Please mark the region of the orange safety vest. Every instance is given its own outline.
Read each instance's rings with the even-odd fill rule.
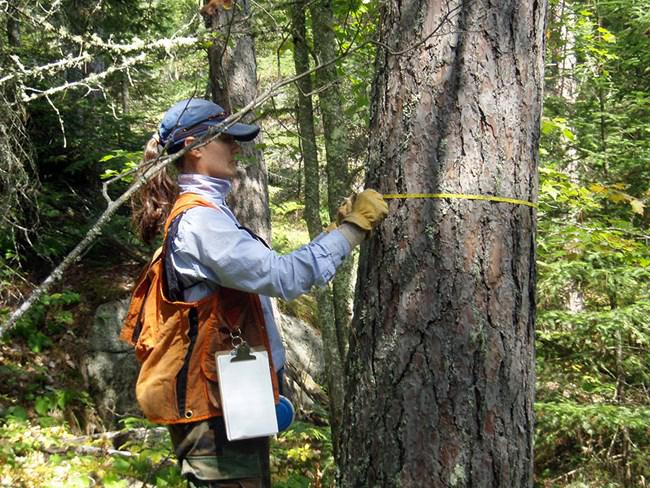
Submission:
[[[188,423],[222,415],[214,352],[232,349],[231,332],[239,332],[252,348],[263,347],[268,354],[275,404],[279,403],[279,389],[271,355],[271,349],[259,297],[255,294],[224,287],[220,287],[202,299],[191,302],[170,300],[168,281],[169,269],[165,272],[165,257],[168,252],[168,233],[173,221],[185,211],[194,206],[208,206],[220,211],[216,206],[195,193],[182,193],[177,199],[165,223],[162,246],[156,250],[151,261],[138,277],[121,333],[119,338],[135,346],[135,352],[141,366],[136,385],[136,398],[146,417],[153,422],[163,424]]]

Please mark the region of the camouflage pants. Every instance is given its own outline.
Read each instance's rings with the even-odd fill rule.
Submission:
[[[270,436],[232,441],[227,440],[223,417],[215,417],[208,420],[185,424],[168,425],[173,445],[183,476],[187,478],[189,488],[271,488],[270,467]],[[280,394],[283,393],[283,367],[277,372]]]

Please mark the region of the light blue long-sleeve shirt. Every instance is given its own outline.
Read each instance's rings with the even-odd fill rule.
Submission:
[[[267,247],[242,228],[234,215],[224,201],[231,188],[230,181],[205,175],[180,173],[178,177],[180,192],[193,192],[204,196],[218,207],[220,211],[207,207],[193,207],[186,211],[179,222],[177,234],[172,243],[171,261],[183,286],[188,288],[183,291],[185,301],[199,300],[215,290],[219,285],[259,294],[269,337],[273,362],[277,371],[285,364],[285,349],[274,318],[269,297],[280,297],[288,301],[310,290],[313,285],[323,285],[332,278],[337,268],[351,252],[351,245],[340,231],[323,232],[312,241],[299,249],[287,255],[280,255]]]

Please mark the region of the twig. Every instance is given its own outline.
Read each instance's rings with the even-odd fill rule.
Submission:
[[[129,451],[118,450],[91,446],[85,446],[80,446],[50,447],[41,446],[38,450],[51,454],[64,454],[72,451],[79,455],[111,456],[126,457],[133,457],[137,455]]]
[[[100,440],[108,440],[112,441],[117,438],[129,440],[135,439],[138,440],[147,440],[151,438],[158,439],[165,437],[168,431],[165,427],[157,427],[155,428],[138,428],[123,430],[105,432],[89,435],[66,438],[60,439],[64,443],[69,443],[76,444]]]
[[[174,464],[173,462],[169,462],[172,456],[172,452],[169,452],[160,462],[149,471],[143,483],[142,488],[147,488],[152,477],[163,467],[167,465]]]
[[[586,467],[582,466],[574,469],[555,478],[550,480],[550,483],[555,483],[561,480],[566,479],[577,473],[581,471]]]
[[[60,126],[62,132],[63,142],[63,148],[67,148],[67,142],[64,123],[59,110],[58,109],[51,100],[49,96],[50,95],[45,95],[46,100],[55,112],[57,116]]]

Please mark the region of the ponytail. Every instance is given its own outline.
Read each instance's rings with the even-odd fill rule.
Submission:
[[[140,237],[145,243],[150,244],[161,230],[168,215],[178,195],[179,190],[174,173],[168,165],[153,177],[135,193],[131,201],[132,217],[132,223]],[[145,146],[143,161],[137,173],[140,177],[144,172],[144,168],[150,167],[146,163],[153,161],[160,156],[163,148],[156,132]],[[175,161],[176,171],[182,166],[183,157]]]

